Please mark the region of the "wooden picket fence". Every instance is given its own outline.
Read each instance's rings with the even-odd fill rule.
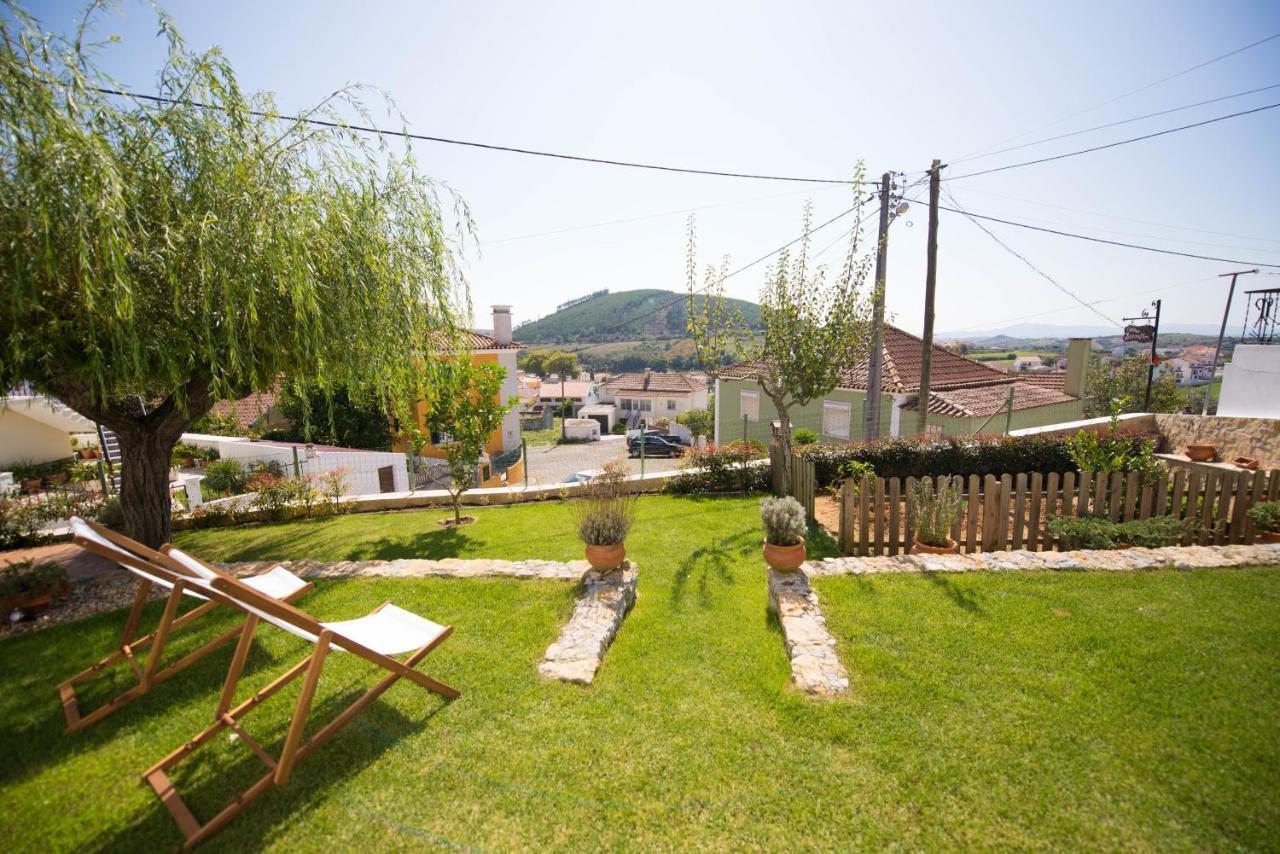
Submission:
[[[815,520],[816,468],[813,462],[801,459],[793,453],[790,462],[791,487],[790,494],[798,500],[805,509],[808,521],[812,524]],[[773,494],[782,495],[782,460],[780,450],[776,445],[770,448],[771,481]]]
[[[950,478],[964,489],[964,506],[950,534],[965,553],[1014,549],[1051,550],[1058,546],[1044,528],[1047,519],[1054,516],[1103,515],[1117,522],[1166,515],[1195,522],[1182,545],[1237,544],[1253,542],[1254,532],[1245,514],[1253,502],[1280,499],[1280,471],[1209,472],[1180,470],[1143,488],[1136,473],[1093,474],[1085,472]],[[840,496],[839,543],[844,554],[887,555],[906,553],[914,539],[914,508],[907,498],[918,479],[877,478],[845,483]]]

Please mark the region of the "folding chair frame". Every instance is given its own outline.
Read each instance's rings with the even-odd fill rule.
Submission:
[[[185,591],[191,588],[184,572],[164,555],[129,538],[88,521],[90,528],[118,547],[124,554],[106,548],[95,542],[75,538],[75,542],[88,551],[172,584],[160,622],[153,633],[135,639],[144,608],[156,584],[145,579],[141,581],[116,651],[58,685],[57,689],[66,720],[66,733],[75,733],[101,720],[197,662],[243,633],[248,620],[224,632],[167,666],[160,668],[165,647],[172,634],[217,608],[221,604],[215,597],[178,617],[178,609]],[[135,685],[86,714],[81,714],[75,686],[86,683],[119,662],[126,662],[138,678]],[[313,588],[313,584],[307,583],[285,599],[291,602]],[[138,657],[145,652],[145,662]]]
[[[260,616],[249,614],[226,678],[212,724],[145,772],[142,779],[155,791],[185,837],[184,849],[191,849],[215,834],[270,788],[286,784],[295,765],[332,736],[402,677],[451,700],[460,692],[413,669],[422,659],[453,633],[450,626],[432,641],[411,653],[403,662],[370,650],[320,627],[314,651],[275,680],[232,709],[235,694]],[[202,825],[174,788],[166,772],[226,729],[231,729],[268,769],[266,774],[229,802],[218,814]],[[327,654],[335,643],[345,650],[391,671],[308,739],[302,737]],[[241,719],[299,676],[304,678],[280,755],[273,758],[241,725]],[[271,613],[261,601],[253,604]],[[216,579],[215,587],[225,580]]]

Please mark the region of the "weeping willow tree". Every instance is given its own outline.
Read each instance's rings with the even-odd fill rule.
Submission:
[[[723,371],[716,365],[726,353],[739,353],[744,360],[734,367],[734,375],[754,380],[773,404],[779,421],[778,442],[783,462],[782,493],[790,494],[791,412],[833,391],[847,370],[866,362],[871,345],[876,287],[867,283],[875,252],[858,252],[859,227],[851,228],[845,257],[835,274],[811,257],[812,205],[805,204],[802,237],[777,253],[760,292],[760,330],[747,329],[740,315],[729,308],[724,291],[728,263],[706,268],[703,287],[695,289],[696,261],[695,233],[691,225],[688,238],[687,275],[689,326],[696,353],[706,371]],[[862,185],[861,165],[854,175],[854,187]],[[855,211],[862,202],[861,195],[855,195]]]
[[[464,204],[453,197],[453,227],[446,221],[436,184],[423,175],[402,137],[371,142],[342,125],[341,114],[367,119],[359,90],[339,90],[303,116],[337,122],[331,129],[279,115],[270,96],[245,93],[220,52],[192,53],[163,14],[159,26],[169,52],[157,78],[159,102],[101,93],[115,87],[80,36],[71,41],[43,32],[35,20],[11,6],[0,20],[0,276],[0,391],[24,380],[117,433],[122,451],[121,500],[126,533],[154,547],[170,539],[168,472],[171,449],[183,432],[215,402],[294,381],[322,391],[344,387],[355,401],[390,407],[418,399],[443,336],[454,335],[470,308],[454,256],[472,225]]]

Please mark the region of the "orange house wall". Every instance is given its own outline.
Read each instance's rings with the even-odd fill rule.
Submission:
[[[501,426],[491,434],[485,445],[485,450],[490,456],[494,456],[502,452],[502,439]],[[427,409],[425,401],[420,400],[414,406],[414,416],[419,430],[429,434],[426,423]],[[497,353],[471,353],[472,364],[497,364],[499,360]],[[445,457],[444,451],[439,445],[427,444],[422,451],[422,456],[441,459]],[[397,435],[393,440],[393,450],[405,453],[408,449],[406,442]]]

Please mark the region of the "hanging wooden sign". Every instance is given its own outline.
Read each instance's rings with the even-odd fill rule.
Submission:
[[[1154,341],[1155,335],[1155,327],[1151,324],[1130,324],[1125,326],[1123,336],[1123,342],[1140,343],[1150,343]]]

